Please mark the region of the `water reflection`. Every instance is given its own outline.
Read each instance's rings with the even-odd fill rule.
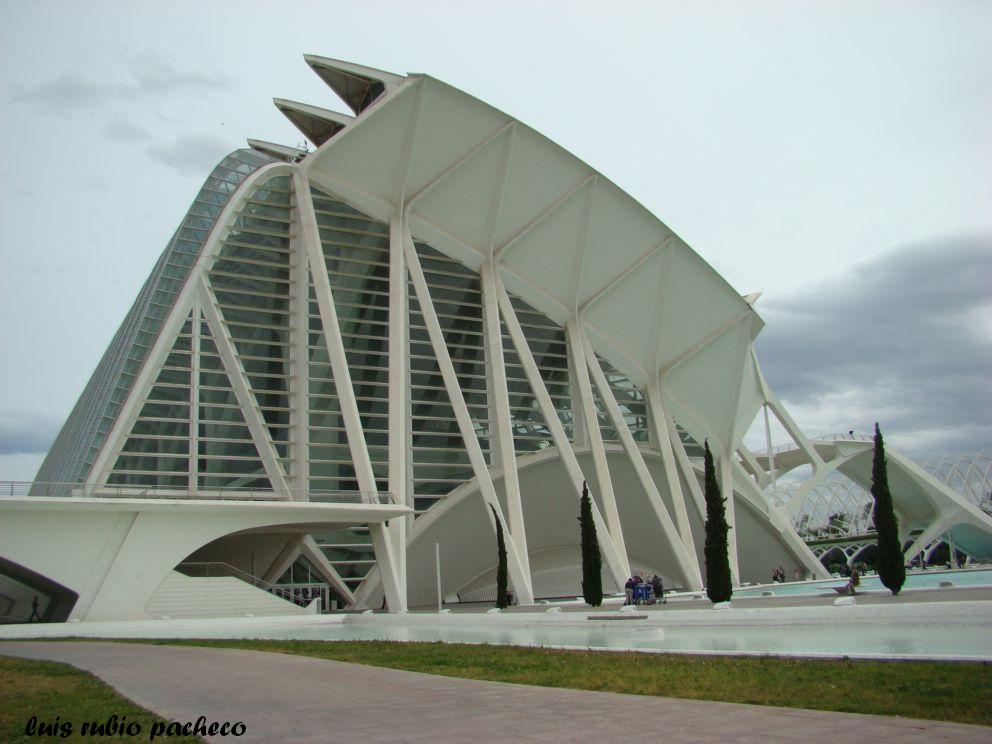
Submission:
[[[628,648],[640,650],[695,652],[735,652],[765,654],[793,654],[973,656],[992,657],[992,632],[987,624],[942,625],[934,623],[872,626],[863,622],[847,621],[828,625],[796,626],[702,628],[680,627],[662,629],[656,625],[604,627],[600,624],[587,627],[574,623],[516,623],[506,626],[501,623],[437,622],[403,622],[379,618],[357,618],[341,623],[246,629],[242,633],[223,632],[196,634],[202,637],[244,637],[280,640],[357,640],[416,641],[586,648]]]

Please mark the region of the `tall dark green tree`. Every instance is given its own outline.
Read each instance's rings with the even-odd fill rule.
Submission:
[[[704,444],[704,491],[706,510],[705,539],[704,549],[706,576],[706,594],[713,603],[728,601],[732,594],[732,584],[728,553],[728,527],[725,511],[725,500],[721,495],[720,489],[716,476],[713,458],[706,440]]]
[[[593,520],[591,500],[586,482],[583,482],[583,488],[580,503],[580,515],[578,519],[580,524],[582,571],[582,587],[584,601],[591,606],[596,607],[602,604],[603,597],[601,571],[602,565],[595,524]]]
[[[905,565],[899,536],[898,525],[887,480],[887,468],[882,435],[876,421],[875,430],[871,493],[874,500],[874,520],[877,536],[877,567],[880,580],[894,595],[898,594],[905,582]]]
[[[492,504],[491,508],[496,526],[496,530],[498,557],[497,575],[496,602],[497,607],[502,609],[508,606],[507,596],[508,590],[507,557],[503,530],[501,522]]]

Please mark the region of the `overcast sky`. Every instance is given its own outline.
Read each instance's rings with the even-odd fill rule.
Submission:
[[[211,166],[250,137],[296,145],[302,137],[270,104],[275,96],[347,110],[301,60],[304,52],[345,59],[392,71],[429,73],[513,115],[559,143],[619,184],[675,230],[741,292],[764,292],[757,308],[768,323],[757,345],[768,380],[808,435],[867,429],[879,419],[890,443],[916,455],[992,446],[992,41],[992,2],[729,2],[723,3],[443,2],[101,2],[4,0],[0,42],[0,257],[0,479],[30,479]]]

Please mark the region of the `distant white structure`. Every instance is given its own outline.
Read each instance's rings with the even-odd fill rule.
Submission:
[[[779,484],[775,490],[775,502],[781,504],[790,501],[799,489],[805,488],[808,493],[794,517],[794,526],[808,543],[816,543],[812,550],[825,562],[824,555],[832,553],[831,562],[845,561],[849,563],[857,562],[874,551],[873,500],[867,489],[847,477],[838,469],[831,473],[810,491],[801,480]],[[919,465],[923,471],[986,514],[992,514],[992,452],[984,448],[980,451],[929,457]],[[956,523],[953,519],[947,522],[948,529],[925,544],[914,538],[911,548],[907,547],[907,558],[929,560],[939,548],[957,549],[954,527]],[[986,557],[980,547],[974,557]],[[765,496],[771,496],[770,489]]]
[[[491,600],[496,562],[495,519],[504,524],[511,587],[520,603],[579,592],[577,501],[584,480],[591,489],[607,589],[620,589],[633,569],[661,574],[668,586],[702,589],[704,508],[700,482],[700,445],[705,438],[714,452],[731,527],[730,560],[735,582],[766,580],[774,566],[822,577],[825,570],[790,525],[797,504],[770,505],[761,492],[782,473],[803,462],[813,465],[813,484],[837,467],[862,482],[872,446],[864,442],[813,443],[802,434],[765,384],[752,344],[763,323],[752,307],[757,295],[743,297],[665,225],[601,174],[517,120],[427,75],[402,76],[310,55],[306,62],[352,109],[354,117],[278,98],[275,104],[317,148],[314,152],[249,139],[252,150],[232,153],[211,174],[115,338],[40,470],[31,498],[3,498],[0,507],[20,517],[0,520],[0,549],[7,562],[50,578],[80,596],[73,617],[110,617],[127,585],[127,615],[139,617],[176,564],[217,562],[272,582],[302,557],[345,605],[399,610],[435,602],[434,544],[440,543],[444,594]],[[903,527],[961,522],[983,546],[992,543],[992,520],[893,452],[890,457]],[[793,451],[758,455],[743,448],[742,437],[761,410],[777,418],[796,442]],[[197,507],[215,501],[227,520],[203,532]],[[148,499],[177,516],[170,529],[152,527]],[[51,537],[30,515],[46,509],[58,515]],[[255,518],[260,499],[279,520]],[[93,544],[84,558],[72,536]]]

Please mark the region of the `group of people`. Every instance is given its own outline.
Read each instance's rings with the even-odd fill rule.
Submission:
[[[644,603],[653,603],[658,602],[665,603],[663,582],[660,576],[655,573],[648,583],[639,575],[635,574],[626,580],[625,587],[625,605]]]
[[[773,568],[772,575],[773,583],[786,583],[786,573],[784,568],[780,566],[777,568]],[[802,578],[802,574],[799,568],[794,569],[794,580],[799,582]]]

